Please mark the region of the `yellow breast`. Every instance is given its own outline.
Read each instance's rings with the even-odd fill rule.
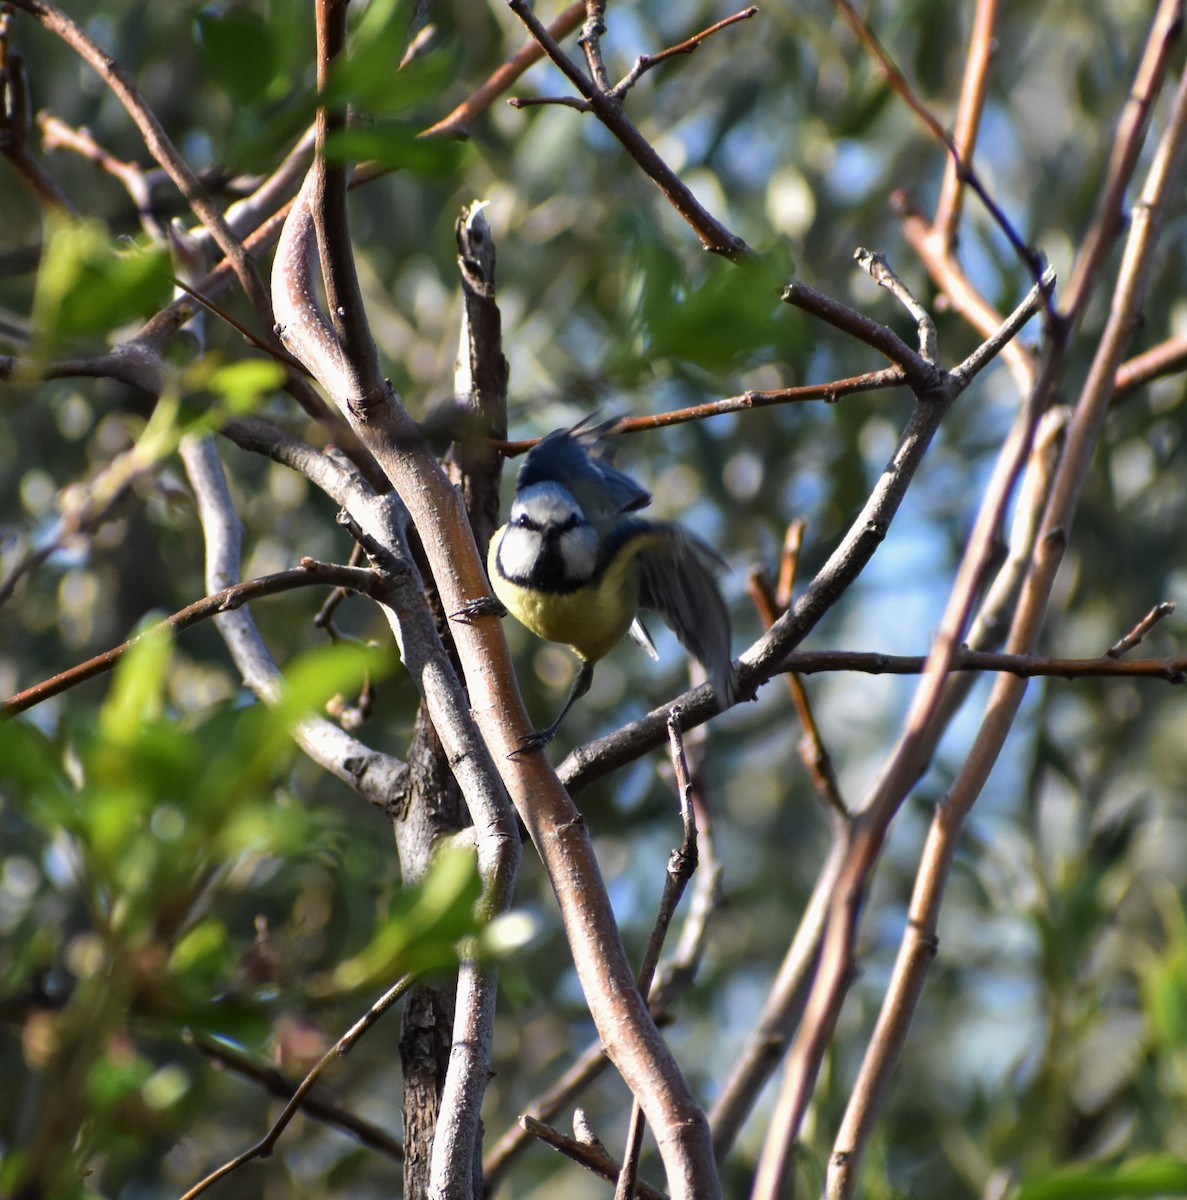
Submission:
[[[488,555],[488,570],[493,589],[498,598],[519,621],[540,638],[568,645],[579,656],[588,661],[596,661],[606,655],[623,637],[637,613],[639,585],[637,555],[649,543],[646,535],[630,539],[614,557],[600,578],[590,585],[570,593],[551,593],[523,587],[503,577],[497,568],[497,548],[504,531],[505,525],[492,538]]]

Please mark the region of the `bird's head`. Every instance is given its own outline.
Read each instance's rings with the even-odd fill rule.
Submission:
[[[519,585],[545,591],[566,592],[577,590],[593,580],[598,562],[599,538],[577,501],[564,486],[554,481],[545,481],[522,488],[516,493],[498,549],[497,560],[499,569],[506,578]]]

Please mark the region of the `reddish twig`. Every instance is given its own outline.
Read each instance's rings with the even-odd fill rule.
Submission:
[[[754,17],[759,11],[758,6],[750,6],[715,23],[704,30],[677,44],[655,54],[643,54],[638,57],[630,72],[612,90],[613,94],[621,98],[648,71],[675,56],[692,54],[711,36],[739,22]]]
[[[1033,281],[1039,284],[1045,268],[1044,259],[1027,244],[989,192],[952,137],[917,96],[908,81],[865,21],[847,0],[831,0],[878,66],[888,83],[922,122],[936,140],[948,151],[960,180],[976,194],[1028,270]]]
[[[88,680],[113,669],[132,647],[144,638],[166,630],[177,633],[223,612],[232,611],[254,600],[302,587],[329,586],[365,592],[371,579],[371,571],[321,562],[305,557],[300,567],[239,583],[207,596],[187,606],[133,638],[16,694],[0,703],[0,720],[9,718]]]
[[[958,155],[948,158],[932,228],[943,254],[949,256],[953,255],[963,204],[965,182],[958,164],[972,161],[988,88],[988,71],[995,49],[994,34],[1000,0],[978,0],[975,10],[969,47],[962,76],[962,85],[952,139]]]
[[[1115,380],[1113,402],[1117,403],[1142,387],[1156,379],[1180,373],[1187,369],[1187,337],[1176,336],[1130,359],[1119,367]]]
[[[1152,628],[1175,611],[1175,602],[1165,601],[1153,607],[1133,628],[1105,652],[1108,657],[1114,659],[1120,658],[1143,641]]]
[[[799,676],[795,671],[789,671],[786,676],[789,691],[803,732],[797,749],[818,794],[829,809],[842,818],[847,818],[848,810],[841,796],[832,762],[819,731],[807,693]],[[751,572],[748,582],[748,589],[765,628],[770,628],[787,605],[780,606],[764,571],[756,569]],[[784,562],[793,556],[785,555]]]

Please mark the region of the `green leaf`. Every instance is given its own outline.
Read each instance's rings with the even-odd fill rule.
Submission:
[[[109,1057],[99,1059],[92,1067],[87,1080],[88,1099],[99,1109],[108,1109],[130,1094],[137,1092],[153,1072],[153,1066],[148,1060],[138,1055],[127,1057],[113,1052]]]
[[[1030,1180],[1020,1186],[1014,1200],[1104,1200],[1131,1197],[1187,1195],[1187,1162],[1169,1157],[1152,1157],[1111,1166],[1065,1168]]]
[[[172,639],[168,628],[157,625],[133,643],[118,665],[112,687],[100,713],[100,729],[105,737],[118,743],[129,743],[138,737],[146,722],[159,717],[163,709],[164,690],[172,657]]]
[[[466,144],[433,138],[420,138],[420,124],[386,122],[366,128],[352,128],[336,132],[327,142],[327,157],[336,162],[376,161],[390,168],[406,170],[429,176],[445,176],[459,170],[468,151]]]
[[[324,977],[311,981],[309,994],[324,996],[340,992],[387,985],[408,972],[424,973],[447,968],[457,962],[457,942],[478,932],[479,924],[474,911],[482,889],[472,848],[448,847],[437,854],[426,878],[419,886],[399,892],[386,919],[381,922],[365,949],[342,962]]]
[[[791,263],[784,254],[770,253],[736,265],[720,261],[701,263],[697,272],[687,270],[685,264],[656,239],[638,241],[636,269],[639,277],[639,300],[635,317],[640,341],[634,353],[651,358],[683,360],[708,369],[738,368],[757,358],[770,358],[781,351],[790,353],[803,338],[801,323],[780,297],[791,275]]]
[[[224,9],[205,9],[195,19],[199,43],[202,47],[204,66],[212,79],[224,86],[238,104],[248,104],[258,99],[268,91],[277,66],[277,57],[272,35],[264,18],[250,9],[237,6]]]
[[[101,222],[51,218],[47,223],[44,248],[33,304],[33,343],[39,356],[49,357],[57,346],[70,339],[109,333],[136,317],[146,317],[168,302],[171,289],[171,265],[167,253],[161,248],[146,248],[112,239]]]
[[[222,397],[223,405],[230,415],[241,416],[255,411],[267,397],[282,386],[287,372],[280,363],[269,359],[250,359],[221,366],[214,370],[206,380],[206,386]],[[219,413],[219,420],[224,419],[227,413]]]

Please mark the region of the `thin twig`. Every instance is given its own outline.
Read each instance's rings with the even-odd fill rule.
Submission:
[[[933,223],[933,232],[944,254],[951,255],[955,249],[956,237],[963,205],[965,184],[959,168],[960,162],[972,162],[987,94],[989,67],[995,52],[994,32],[996,25],[999,0],[977,0],[974,14],[969,47],[962,76],[961,90],[952,138],[958,154],[948,158]]]
[[[603,1179],[612,1182],[619,1178],[621,1168],[600,1143],[569,1138],[558,1130],[526,1114],[519,1119],[527,1133],[555,1149]],[[666,1194],[640,1181],[636,1186],[635,1194],[638,1200],[667,1200]]]
[[[671,920],[689,880],[696,871],[698,863],[697,827],[692,800],[692,788],[682,735],[679,710],[673,710],[668,719],[669,744],[683,829],[682,843],[669,858],[661,900],[653,927],[639,970],[638,981],[641,992],[649,998],[656,967]],[[644,1127],[643,1113],[636,1099],[632,1107],[622,1169],[615,1189],[615,1200],[630,1200],[635,1193],[636,1178]]]
[[[270,1156],[281,1135],[304,1104],[309,1092],[331,1065],[349,1053],[361,1037],[399,1000],[415,981],[415,976],[408,975],[402,978],[383,994],[353,1026],[337,1040],[305,1077],[265,1136],[250,1148],[221,1166],[183,1194],[180,1200],[192,1200],[207,1190],[214,1184],[253,1160]]]
[[[928,364],[934,365],[938,364],[938,347],[936,326],[930,314],[915,298],[903,282],[890,267],[885,255],[871,251],[862,246],[855,249],[854,258],[870,275],[873,281],[890,292],[901,303],[916,322],[917,327],[920,357]]]
[[[422,137],[454,136],[463,138],[468,137],[475,120],[529,68],[544,57],[544,51],[536,39],[530,39],[479,87],[447,116],[424,131]],[[547,27],[550,36],[559,41],[579,25],[585,12],[584,0],[577,0],[565,8]]]
[[[1001,326],[1003,318],[998,310],[991,305],[977,289],[956,259],[954,247],[950,246],[940,232],[912,202],[905,192],[899,190],[891,194],[891,206],[902,217],[904,237],[923,262],[952,308],[963,316],[981,337],[988,337]],[[1028,395],[1033,388],[1036,370],[1035,354],[1021,340],[1013,340],[1003,348],[1003,357],[1013,377],[1019,395]]]
[[[752,252],[741,237],[731,232],[706,209],[625,114],[619,99],[608,86],[602,89],[579,68],[540,21],[525,0],[510,0],[509,7],[541,45],[547,55],[573,84],[608,131],[616,137],[645,173],[653,180],[676,210],[695,231],[706,249],[734,261],[750,257]]]
[[[902,386],[906,383],[905,373],[898,367],[890,367],[860,375],[818,384],[767,390],[752,390],[738,395],[666,412],[643,416],[622,418],[609,436],[653,430],[684,423],[706,420],[714,416],[780,405],[821,401],[827,404],[835,403],[844,397]],[[515,457],[525,453],[540,442],[539,438],[497,442],[495,448],[506,457]]]
[[[287,1101],[293,1095],[294,1085],[278,1070],[237,1049],[232,1045],[201,1033],[190,1033],[186,1039],[211,1061],[262,1086],[269,1094]],[[396,1161],[404,1161],[403,1144],[384,1130],[334,1102],[313,1095],[306,1097],[303,1107],[306,1114],[329,1125],[335,1126],[357,1137],[360,1143]]]
[[[1187,336],[1180,335],[1168,339],[1161,344],[1131,358],[1118,369],[1114,387],[1114,405],[1156,379],[1181,373],[1187,369]]]
[[[137,164],[118,159],[97,141],[87,128],[76,129],[52,114],[42,113],[36,118],[42,134],[43,144],[48,151],[69,150],[92,162],[121,183],[135,206],[145,232],[157,242],[167,242],[167,230],[153,209],[151,183],[147,173]]]
[[[750,6],[717,22],[689,38],[660,52],[640,55],[630,71],[611,91],[620,98],[625,95],[646,72],[675,56],[692,54],[711,36],[739,22],[754,17],[759,11],[758,6]]]
[[[1172,614],[1175,610],[1175,603],[1171,601],[1163,601],[1156,605],[1125,635],[1105,652],[1109,658],[1120,658],[1139,644],[1156,624]]]
[[[798,745],[799,754],[818,794],[828,809],[844,819],[848,817],[848,809],[841,795],[831,758],[823,742],[806,690],[798,673],[790,670],[786,677],[789,691],[801,725],[802,735]],[[756,570],[750,573],[748,588],[765,628],[770,628],[778,617],[780,609],[764,571]]]
[[[907,104],[938,142],[945,147],[952,159],[959,177],[978,197],[1026,267],[1036,284],[1040,281],[1045,265],[1043,258],[1026,243],[984,185],[968,160],[964,159],[954,140],[917,96],[906,78],[864,20],[848,0],[831,0],[876,63],[891,87]]]
[[[1162,88],[1170,62],[1171,53],[1181,33],[1184,14],[1183,0],[1161,0],[1154,15],[1141,59],[1114,137],[1105,183],[1100,193],[1095,217],[1078,253],[1062,303],[1064,318],[1074,325],[1083,313],[1104,261],[1124,225],[1125,198],[1144,143],[1151,113]]]
[[[891,330],[830,296],[802,282],[794,281],[784,289],[781,297],[783,301],[808,312],[854,338],[869,345],[894,363],[903,371],[905,381],[918,390],[934,388],[942,378],[943,372],[919,355]]]

